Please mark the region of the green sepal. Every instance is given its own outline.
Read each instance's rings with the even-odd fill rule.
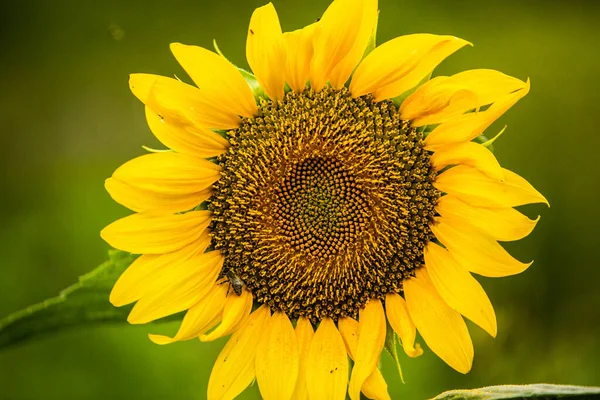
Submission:
[[[400,106],[404,101],[404,100],[412,94],[421,86],[426,82],[430,80],[431,78],[432,73],[430,73],[424,78],[413,88],[396,97],[392,98],[391,100],[396,107],[400,107]]]
[[[236,67],[242,75],[251,89],[255,98],[257,99],[261,98],[268,99],[268,97],[258,82],[255,76],[250,72],[246,70],[239,67]]]
[[[377,12],[377,17],[375,26],[372,34],[369,39],[367,46],[363,55],[363,59],[366,58],[369,53],[373,51],[376,47],[376,38],[378,26],[379,14],[379,9]]]
[[[474,139],[474,141],[488,148],[492,153],[494,152],[494,148],[493,143],[503,134],[506,129],[507,126],[503,126],[505,127],[496,135],[493,138],[489,139],[484,135],[483,134]]]
[[[155,149],[148,146],[142,145],[142,148],[146,151],[152,153],[161,153],[170,152],[173,150],[169,149]]]
[[[533,384],[531,385],[509,385],[493,386],[470,390],[452,390],[441,394],[431,400],[491,400],[528,399],[550,400],[559,399],[600,399],[600,387],[591,387],[545,384]]]
[[[264,91],[261,87],[256,78],[252,73],[242,68],[238,67],[227,58],[220,49],[215,39],[213,39],[213,46],[216,52],[223,57],[233,65],[236,67],[252,90],[253,94],[256,99],[262,98],[266,99],[268,97]]]
[[[193,211],[199,211],[208,210],[210,203],[209,201],[204,201],[193,209],[195,210]]]
[[[213,39],[213,46],[215,50],[217,53],[218,54],[224,58],[229,61],[222,51],[220,49],[216,41],[216,39]]]
[[[230,137],[228,133],[229,132],[225,130],[213,129],[212,130],[212,131],[218,134],[225,139],[229,141]]]
[[[389,353],[392,357],[396,364],[397,369],[402,383],[405,383],[403,376],[402,370],[399,359],[398,352],[397,348],[398,340],[397,336],[388,322],[386,329],[385,348]]]
[[[132,306],[114,307],[109,301],[109,295],[117,279],[135,259],[134,255],[116,250],[110,250],[109,255],[109,260],[90,272],[80,277],[78,282],[61,291],[59,295],[16,312],[0,320],[0,349],[9,347],[65,328],[103,323],[125,323]],[[160,320],[160,322],[181,319],[181,315],[176,315]]]

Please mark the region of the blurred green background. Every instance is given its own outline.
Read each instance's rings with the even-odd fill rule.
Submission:
[[[481,279],[498,313],[499,333],[495,341],[470,324],[476,351],[473,370],[466,377],[452,370],[428,351],[418,359],[402,357],[406,384],[401,384],[390,357],[383,356],[383,368],[393,399],[425,399],[449,389],[508,383],[550,382],[587,385],[600,384],[600,265],[598,258],[600,215],[595,208],[600,192],[598,173],[600,83],[598,42],[600,38],[600,1],[490,1],[380,0],[379,43],[402,34],[422,32],[457,35],[475,43],[444,62],[435,74],[450,74],[469,68],[493,68],[532,82],[532,92],[487,132],[492,134],[508,123],[507,131],[496,144],[496,154],[502,164],[530,180],[549,199],[552,209],[534,205],[523,210],[531,216],[543,214],[538,227],[528,239],[507,246],[518,259],[537,261],[524,274],[502,279]],[[130,94],[127,83],[129,72],[145,72],[185,76],[169,53],[168,44],[174,41],[210,47],[214,37],[231,61],[245,67],[245,36],[249,17],[259,1],[202,1],[194,0],[144,1],[40,0],[5,4],[0,15],[0,81],[2,153],[0,160],[0,317],[51,296],[106,259],[107,246],[99,237],[100,229],[129,212],[109,199],[102,183],[122,161],[143,153],[141,145],[158,145],[145,124],[142,105]],[[206,345],[194,341],[162,347],[152,344],[145,335],[149,332],[173,333],[177,324],[136,327],[119,325],[74,329],[0,352],[0,399],[204,399],[210,369],[224,341]],[[315,20],[327,6],[327,0],[276,1],[283,28],[291,31]],[[259,398],[256,386],[239,398]]]

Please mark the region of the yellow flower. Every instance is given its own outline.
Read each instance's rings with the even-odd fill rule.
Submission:
[[[251,19],[247,39],[246,57],[256,79],[236,68],[222,56],[200,47],[172,44],[171,49],[196,86],[162,76],[132,74],[130,88],[143,103],[150,129],[170,151],[146,154],[122,165],[105,184],[114,200],[137,212],[104,228],[101,236],[115,248],[141,255],[118,280],[109,298],[116,307],[136,302],[128,318],[132,324],[144,323],[187,310],[176,336],[149,335],[158,345],[197,338],[204,342],[232,335],[215,363],[208,385],[208,399],[233,399],[256,379],[264,399],[345,399],[359,399],[361,390],[367,398],[390,399],[385,381],[377,366],[390,324],[410,358],[423,353],[416,341],[417,329],[429,348],[459,373],[470,371],[474,350],[462,314],[495,337],[497,330],[494,308],[472,273],[497,278],[522,272],[530,265],[512,258],[497,241],[515,241],[528,235],[537,224],[512,207],[547,201],[525,179],[501,167],[490,150],[473,140],[529,91],[529,83],[492,70],[473,70],[432,79],[413,90],[447,57],[469,43],[453,36],[419,34],[397,37],[372,50],[378,16],[377,0],[335,0],[317,22],[297,31],[283,33],[273,4],[256,9]]]

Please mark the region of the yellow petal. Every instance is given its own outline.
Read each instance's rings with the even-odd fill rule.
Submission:
[[[375,31],[377,23],[377,0],[335,0],[330,4],[317,25],[314,36],[314,53],[310,70],[311,87],[316,91],[320,91],[329,79],[332,88],[338,89],[342,88],[362,58],[372,35]]]
[[[301,29],[284,33],[283,36],[286,52],[286,60],[285,79],[293,91],[299,92],[303,91],[310,76],[310,67],[313,54],[313,40],[316,24],[312,24]]]
[[[442,36],[430,34],[413,34],[399,37],[391,40],[377,47],[363,60],[354,73],[350,87],[351,94],[356,97],[371,93],[378,101],[398,96],[417,85],[444,59],[468,43],[461,39],[451,36]]]
[[[479,229],[460,219],[448,218],[437,218],[435,223],[431,225],[432,231],[440,242],[449,250],[451,255],[465,268],[470,271],[487,277],[502,277],[520,273],[527,269],[532,263],[522,263],[514,258],[499,244],[491,237]]]
[[[178,341],[183,341],[195,338],[213,328],[221,318],[221,314],[225,304],[227,289],[225,285],[216,284],[205,297],[189,309],[184,317],[179,329],[175,336],[171,338],[167,336],[154,334],[149,335],[150,340],[159,345],[169,344]]]
[[[273,100],[282,100],[284,95],[285,71],[285,49],[283,41],[283,36],[277,13],[272,3],[255,9],[250,21],[246,45],[246,58],[260,85],[268,96]]]
[[[406,301],[411,317],[424,340],[430,349],[449,365],[460,373],[466,373],[471,369],[474,352],[472,342],[468,332],[466,324],[458,312],[449,307],[439,295],[432,284],[424,267],[416,270],[416,277],[404,281],[404,290]]]
[[[465,165],[474,167],[491,178],[500,181],[504,179],[504,174],[502,169],[492,152],[485,147],[477,143],[471,142],[463,142],[461,143],[447,145],[436,149],[431,158],[431,162],[434,167],[438,171],[450,165]]]
[[[214,365],[209,379],[207,395],[208,400],[232,400],[251,384],[255,377],[255,359],[257,346],[267,327],[270,312],[268,308],[264,305],[251,314],[246,324],[233,334],[219,355]]]
[[[531,220],[520,212],[510,207],[500,208],[494,208],[476,207],[469,204],[452,195],[447,195],[441,197],[438,201],[436,207],[437,212],[443,217],[462,219],[477,227],[496,240],[503,241],[510,241],[519,240],[529,235],[535,227],[540,218],[539,215],[535,220]]]
[[[485,207],[513,207],[521,205],[536,203],[548,203],[544,196],[542,195],[525,180],[513,172],[503,168],[504,181],[493,180],[480,171],[472,167],[464,165],[458,165],[445,171],[437,177],[434,186],[438,189],[454,196],[474,206]]]
[[[519,175],[510,170],[504,169],[505,181],[506,184],[511,186],[520,188],[522,190],[527,191],[534,196],[538,198],[538,203],[544,203],[548,206],[550,206],[549,203],[544,196],[543,196],[525,179]]]
[[[426,137],[425,142],[427,148],[432,149],[446,144],[470,141],[485,131],[491,124],[528,93],[530,88],[529,79],[523,88],[501,97],[496,100],[487,110],[478,112],[468,113],[452,119],[438,126]]]
[[[249,291],[244,288],[239,296],[232,292],[228,295],[224,306],[221,324],[210,333],[198,336],[201,342],[212,341],[227,335],[234,331],[246,321],[251,312],[253,301],[253,296]]]
[[[142,213],[134,214],[116,221],[102,230],[101,237],[112,246],[118,249],[136,254],[162,254],[178,250],[199,239],[210,223],[211,213],[207,211],[194,211],[184,214],[168,214]]]
[[[105,187],[113,199],[120,204],[136,212],[153,211],[171,212],[173,213],[191,210],[212,196],[212,189],[208,188],[195,193],[183,194],[169,194],[153,192],[136,187],[123,182],[115,178],[108,178],[105,182]]]
[[[157,193],[172,194],[187,194],[199,192],[207,188],[219,179],[221,168],[212,162],[192,156],[171,152],[163,152],[147,154],[133,159],[120,166],[113,174],[113,178],[138,188]]]
[[[373,373],[377,366],[381,352],[384,346],[386,334],[386,320],[384,310],[380,300],[376,299],[369,300],[364,308],[359,311],[359,335],[354,367],[353,367],[348,391],[351,399],[356,400],[360,400],[360,392],[364,382]]]
[[[518,90],[524,89],[527,83],[494,70],[482,69],[461,72],[450,77],[443,76],[437,77],[425,83],[404,101],[400,107],[401,119],[410,120],[413,126],[419,126],[443,123],[469,111],[476,110],[483,106],[488,105]]]
[[[220,178],[220,167],[206,160],[187,155],[170,152],[163,152],[144,155],[128,161],[116,170],[111,178],[106,181],[105,187],[114,200],[137,212],[157,210],[163,213],[187,211],[195,207],[211,196],[210,186]]]
[[[359,344],[359,323],[350,317],[346,317],[338,320],[338,327],[344,341],[348,353],[354,361]],[[375,368],[374,370],[364,382],[361,390],[366,397],[370,399],[390,399],[385,380],[379,369]]]
[[[238,127],[240,122],[239,116],[221,108],[216,104],[212,100],[208,95],[197,88],[172,78],[148,74],[131,74],[129,83],[131,90],[136,97],[160,116],[179,124],[218,129],[232,129]]]
[[[353,361],[355,358],[358,344],[359,328],[359,323],[354,319],[350,317],[345,317],[338,320],[338,329],[341,335],[345,345],[347,353]]]
[[[297,322],[295,332],[297,340],[299,352],[299,361],[298,378],[294,389],[294,393],[291,399],[298,400],[307,400],[308,396],[306,384],[307,362],[310,345],[314,336],[312,325],[308,319],[304,317],[300,317]]]
[[[456,262],[447,250],[434,243],[430,242],[427,246],[424,253],[425,264],[430,278],[437,291],[447,304],[478,325],[493,337],[497,335],[497,323],[493,307],[487,295],[479,283],[472,277],[470,273]]]
[[[404,299],[398,293],[388,293],[385,301],[387,318],[391,327],[401,340],[405,353],[410,357],[418,357],[424,352],[418,343],[415,347],[416,332],[416,328],[409,314],[407,306]]]
[[[344,400],[346,396],[346,388],[348,380],[348,363],[345,346],[341,336],[333,321],[329,318],[325,318],[321,322],[315,334],[311,343],[308,355],[306,376],[307,390],[310,400]]]
[[[187,125],[176,120],[161,116],[146,105],[145,110],[146,118],[149,128],[159,141],[169,148],[178,152],[202,158],[207,158],[219,155],[227,151],[229,144],[227,140],[220,135],[208,129],[192,125]]]
[[[253,117],[258,111],[255,99],[250,88],[236,67],[223,57],[209,50],[196,46],[184,45],[180,43],[172,43],[170,46],[172,53],[197,86],[221,108],[233,114],[249,118]]]
[[[268,328],[259,342],[256,360],[256,377],[262,398],[266,400],[290,400],[292,396],[297,379],[299,364],[299,351],[295,331],[290,321],[284,313],[276,312],[271,316]]]
[[[212,251],[207,253],[193,256],[183,262],[173,264],[164,270],[160,281],[156,283],[138,301],[128,316],[128,322],[135,324],[142,324],[180,312],[188,309],[201,300],[212,289],[224,262],[224,258],[219,251]]]
[[[109,300],[115,306],[119,307],[136,301],[156,287],[159,287],[163,281],[162,276],[167,272],[169,267],[174,264],[186,262],[191,257],[203,254],[209,245],[211,240],[209,234],[204,232],[200,239],[181,249],[170,253],[159,255],[143,255],[137,258],[125,271],[119,278],[112,289]]]

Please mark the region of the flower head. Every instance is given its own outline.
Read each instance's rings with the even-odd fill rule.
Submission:
[[[105,227],[101,236],[116,248],[141,255],[118,280],[109,298],[115,306],[136,302],[129,316],[130,323],[144,323],[187,310],[176,336],[149,335],[160,345],[195,338],[206,341],[232,335],[213,367],[208,388],[208,399],[233,399],[255,379],[265,399],[330,399],[359,398],[361,390],[368,398],[388,399],[387,386],[377,366],[389,325],[400,339],[405,352],[412,358],[423,352],[415,337],[417,329],[428,347],[458,372],[469,372],[474,350],[463,315],[495,337],[497,330],[495,314],[487,295],[470,273],[498,277],[520,273],[530,265],[512,258],[497,241],[515,241],[528,235],[537,224],[512,207],[547,201],[526,180],[501,167],[489,149],[473,140],[529,91],[529,83],[492,70],[473,70],[425,81],[440,62],[469,43],[456,37],[425,34],[401,36],[372,49],[378,12],[375,0],[334,0],[319,21],[297,31],[283,33],[271,3],[254,11],[248,31],[246,57],[254,75],[239,70],[221,55],[199,47],[173,44],[170,48],[196,86],[161,76],[134,74],[129,83],[134,94],[144,103],[149,128],[170,151],[147,154],[123,164],[105,184],[113,199],[137,213]],[[354,362],[349,380],[349,356]]]

